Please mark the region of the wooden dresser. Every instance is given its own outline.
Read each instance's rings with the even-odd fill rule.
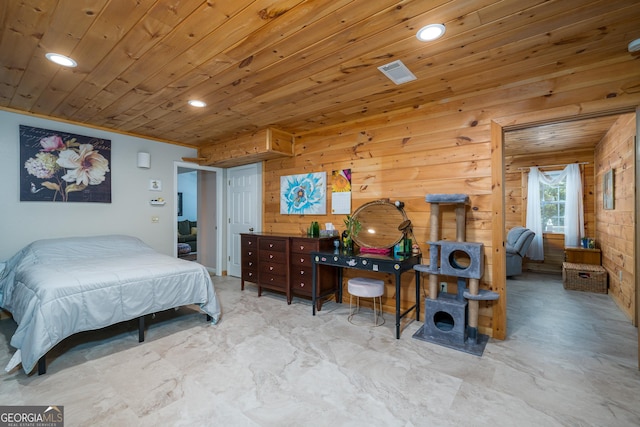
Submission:
[[[290,281],[292,294],[302,296],[308,298],[312,298],[312,268],[311,251],[330,251],[334,249],[333,242],[336,238],[317,238],[293,237],[291,240],[291,250]],[[316,298],[331,292],[336,293],[336,299],[338,290],[336,285],[337,281],[336,271],[333,267],[325,265],[318,266]],[[318,298],[316,303],[318,312],[321,310],[322,303],[322,299]]]
[[[241,287],[244,291],[244,281],[258,284],[258,295],[261,296],[263,288],[284,293],[287,299],[289,305],[294,295],[308,298],[312,298],[312,266],[310,252],[321,250],[332,250],[335,237],[319,238],[263,233],[253,233],[249,234],[241,234]],[[325,295],[331,291],[338,292],[337,275],[334,268],[330,266],[322,266],[318,271],[317,281],[319,285],[315,296]],[[317,298],[317,309],[320,310],[322,303],[320,298]]]

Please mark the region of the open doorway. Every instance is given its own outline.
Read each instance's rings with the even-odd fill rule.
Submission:
[[[500,294],[500,298],[493,307],[493,337],[504,340],[507,336],[507,320],[506,316],[507,302],[506,275],[506,253],[505,249],[506,231],[505,215],[510,208],[505,198],[505,148],[504,139],[506,133],[515,130],[556,123],[571,123],[578,120],[618,114],[631,113],[635,114],[635,108],[628,107],[615,111],[595,113],[586,116],[560,118],[556,116],[552,110],[547,113],[539,112],[531,117],[530,121],[527,116],[507,117],[492,121],[491,126],[492,156],[492,180],[494,190],[492,194],[492,207],[494,214],[492,224],[493,234],[492,232],[493,262],[491,268],[492,278],[492,289]],[[635,266],[629,274],[629,279],[635,288],[635,293],[637,296],[639,286],[635,278],[636,272]],[[637,157],[635,148],[631,148],[629,155],[631,161],[627,164],[632,165]],[[561,143],[563,138],[555,137],[551,143]],[[632,246],[638,247],[637,235]],[[627,234],[631,235],[640,234],[636,230]],[[597,170],[596,175],[599,180],[601,171]],[[632,182],[637,179],[634,175]],[[596,189],[600,188],[596,182]],[[635,302],[633,306],[637,312]],[[635,212],[632,216],[635,220]],[[637,133],[636,129],[632,130]]]
[[[177,224],[178,240],[177,249],[179,258],[192,261],[197,261],[198,251],[198,177],[199,171],[188,168],[178,167],[177,204]]]
[[[562,122],[547,123],[505,131],[504,140],[505,232],[517,226],[527,227],[528,181],[530,168],[535,166],[548,177],[558,174],[569,164],[578,163],[580,171],[584,225],[584,237],[596,238],[596,190],[595,149],[619,118],[619,114],[591,118]],[[539,199],[544,220],[542,230],[537,230],[538,245],[542,242],[543,260],[532,261],[525,256],[522,267],[527,271],[561,275],[565,254],[564,212],[566,197],[565,182],[555,186],[541,185],[542,194]]]
[[[176,190],[175,199],[176,211],[174,215],[176,227],[174,228],[175,256],[180,256],[181,247],[186,251],[185,245],[189,245],[189,258],[203,265],[212,273],[219,276],[224,274],[223,256],[225,251],[223,244],[223,236],[224,232],[223,223],[224,210],[223,197],[224,169],[215,168],[180,162],[174,162],[174,186]]]
[[[543,126],[555,124],[575,125],[588,129],[588,122],[580,120],[627,113],[624,126],[627,130],[627,135],[621,139],[617,133],[614,139],[628,141],[624,147],[617,149],[617,155],[609,157],[604,161],[595,161],[594,182],[595,199],[598,204],[598,208],[602,217],[602,175],[606,172],[604,169],[613,167],[612,162],[619,158],[626,158],[624,165],[620,165],[620,170],[632,169],[637,157],[635,142],[635,137],[638,127],[633,125],[637,119],[634,109],[629,108],[623,111],[605,112],[597,115],[593,114],[588,117],[576,117],[561,119],[554,117],[548,117],[548,123],[539,122],[540,115],[535,115],[536,122],[527,122],[527,117],[509,118],[492,122],[492,138],[494,150],[492,156],[494,166],[492,179],[496,184],[493,196],[493,206],[495,215],[503,220],[494,222],[492,243],[495,249],[492,270],[494,281],[494,288],[498,290],[501,295],[500,299],[494,308],[495,338],[506,339],[507,325],[506,312],[507,298],[504,245],[507,227],[506,218],[510,210],[516,210],[509,205],[505,174],[507,170],[505,157],[514,153],[508,151],[508,145],[505,141],[510,136],[508,132],[524,129],[539,130]],[[562,150],[562,143],[567,139],[556,132],[546,144],[560,148],[554,153],[550,150],[549,155],[557,161],[556,155]],[[633,266],[629,273],[629,282],[634,288],[632,300],[637,295],[636,270]],[[626,234],[631,237],[630,247],[637,247],[637,231],[634,224]],[[523,150],[531,150],[543,142],[531,141],[523,146]],[[633,301],[633,312],[630,319],[635,325],[637,317],[637,304]],[[633,200],[627,206],[635,206],[635,196],[628,198]],[[635,170],[630,183],[636,180]],[[635,210],[628,215],[635,218]],[[575,163],[577,159],[572,159],[571,163]],[[609,279],[613,275],[609,270]],[[532,165],[539,165],[537,161]],[[625,177],[626,182],[630,177]],[[617,279],[617,273],[613,279]],[[600,231],[602,226],[598,225]]]

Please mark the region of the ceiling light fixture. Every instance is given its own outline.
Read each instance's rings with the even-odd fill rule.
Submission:
[[[634,53],[640,51],[640,38],[632,41],[628,44],[628,50],[630,53]]]
[[[188,104],[194,107],[201,108],[205,107],[207,105],[204,101],[196,100],[190,100],[189,99]]]
[[[416,37],[421,41],[432,41],[437,39],[443,36],[446,30],[444,24],[430,24],[423,27],[416,33]]]
[[[46,53],[45,56],[47,59],[59,65],[61,65],[67,67],[75,67],[77,66],[77,62],[71,58],[60,54],[54,53]]]

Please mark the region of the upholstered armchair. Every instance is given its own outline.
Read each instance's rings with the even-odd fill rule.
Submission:
[[[506,273],[507,277],[522,274],[522,261],[536,233],[527,228],[518,226],[511,229],[507,234],[506,251]]]

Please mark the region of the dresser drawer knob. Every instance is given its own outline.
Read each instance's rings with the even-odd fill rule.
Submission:
[[[270,254],[269,257],[271,260],[273,258],[273,254]]]
[[[300,285],[301,289],[302,288],[306,285],[305,284],[301,282]]]
[[[300,247],[300,250],[304,250],[304,246],[302,244]]]
[[[273,266],[270,266],[269,269],[271,272],[273,270]]]
[[[300,262],[303,263],[304,262],[304,258],[300,258]]]
[[[248,255],[251,256],[252,254],[251,250],[250,252],[249,250]]]
[[[300,273],[300,275],[304,275],[304,270],[301,270]]]
[[[273,248],[273,244],[271,242],[269,245],[270,248]]]
[[[251,266],[254,264],[251,262],[249,262],[248,265]]]

